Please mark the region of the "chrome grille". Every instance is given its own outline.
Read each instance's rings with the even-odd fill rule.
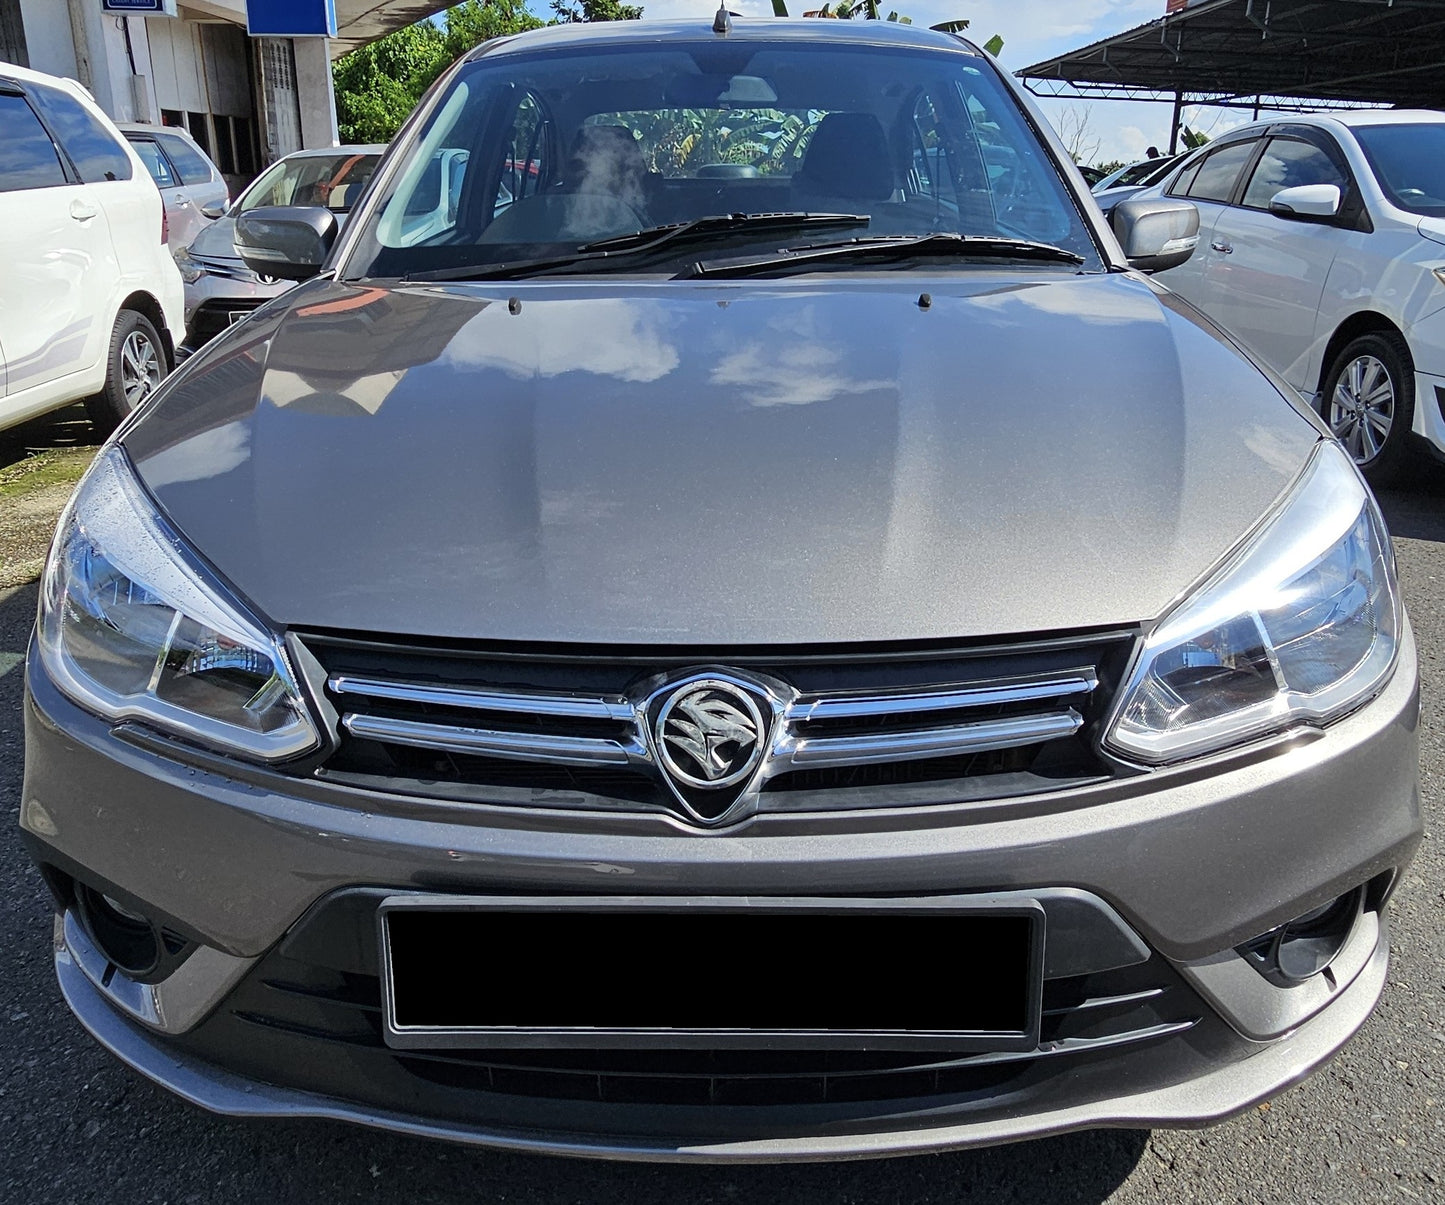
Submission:
[[[418,647],[321,635],[302,638],[324,668],[326,696],[338,715],[340,745],[317,773],[345,782],[449,798],[533,805],[667,809],[704,824],[733,820],[754,810],[856,807],[942,802],[1067,785],[1106,774],[1088,739],[1131,647],[1132,633],[1009,648],[880,651],[874,655],[719,651],[708,654],[591,651],[546,653]],[[758,771],[732,792],[701,793],[671,782],[657,754],[654,724],[660,702],[676,684],[701,674],[725,675],[756,696],[767,719]]]

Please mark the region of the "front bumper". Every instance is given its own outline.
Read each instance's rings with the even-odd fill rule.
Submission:
[[[412,1132],[524,1149],[627,1158],[773,1159],[862,1157],[999,1142],[1097,1125],[1197,1125],[1225,1117],[1304,1078],[1366,1019],[1384,983],[1388,943],[1382,920],[1383,889],[1407,862],[1420,836],[1415,731],[1418,703],[1413,640],[1407,631],[1398,671],[1377,700],[1323,732],[1299,733],[1188,767],[1025,799],[898,812],[756,817],[726,832],[696,832],[671,819],[456,805],[353,790],[197,757],[96,720],[61,698],[31,655],[26,711],[27,759],[21,821],[32,854],[54,877],[75,876],[203,946],[212,981],[189,989],[192,1008],[128,1020],[93,983],[62,933],[56,964],[67,999],[87,1027],[121,1058],[190,1100],[225,1113],[332,1116]],[[462,1060],[418,1068],[330,1015],[343,1002],[362,1014],[374,989],[373,895],[398,892],[860,897],[1063,889],[1099,902],[1149,959],[1143,967],[1069,965],[1068,928],[1051,928],[1060,951],[1056,992],[1070,997],[1141,986],[1152,993],[1127,1042],[1050,1059],[956,1083],[932,1069],[934,1087],[877,1100],[815,1101],[721,1107],[611,1099],[603,1088],[588,1102],[498,1086],[490,1063],[480,1088]],[[1240,943],[1365,882],[1377,884],[1371,928],[1336,985],[1310,993],[1219,975]],[[350,921],[316,928],[340,898],[352,899]],[[296,1008],[266,994],[289,980]],[[1256,997],[1289,990],[1298,1007]],[[261,1044],[255,1021],[274,1005]]]

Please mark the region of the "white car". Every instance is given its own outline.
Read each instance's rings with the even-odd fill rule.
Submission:
[[[142,161],[84,89],[75,83],[0,62],[0,429],[83,399],[96,426],[107,432],[151,394],[173,364],[174,348],[184,334],[182,281],[167,245],[162,200]]]
[[[125,123],[116,126],[140,156],[163,198],[169,229],[169,246],[174,254],[187,248],[207,225],[225,215],[230,203],[228,185],[219,170],[189,134],[179,128]]]
[[[1381,485],[1398,476],[1414,445],[1445,458],[1445,113],[1374,110],[1291,117],[1241,126],[1183,163],[1169,179],[1138,194],[1186,197],[1200,209],[1199,250],[1185,263],[1158,278],[1211,317],[1315,405],[1370,480]]]

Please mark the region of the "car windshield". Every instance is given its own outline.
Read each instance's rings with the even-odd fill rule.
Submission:
[[[375,171],[380,158],[378,154],[343,150],[333,155],[299,155],[283,159],[258,178],[237,203],[237,212],[245,212],[261,206],[324,206],[336,213],[348,213],[360,197]]]
[[[771,247],[796,247],[848,238],[946,233],[1051,244],[1082,257],[1087,268],[1100,268],[1098,252],[1052,158],[1019,106],[987,62],[969,52],[713,39],[709,42],[599,46],[584,56],[575,51],[487,56],[461,69],[406,147],[386,192],[370,210],[344,272],[351,278],[391,278],[567,255],[601,240],[719,215],[859,215],[859,222],[788,229],[739,221],[724,229],[710,222],[704,248],[697,230],[669,242],[667,251],[690,262],[766,238]],[[587,271],[636,267],[635,254],[588,262]]]
[[[1353,131],[1365,154],[1382,189],[1393,204],[1408,211],[1427,216],[1445,217],[1445,123],[1404,123],[1395,125],[1359,126]]]

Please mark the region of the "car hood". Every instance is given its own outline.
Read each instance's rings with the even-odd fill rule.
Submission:
[[[230,216],[225,216],[206,225],[192,242],[188,249],[190,253],[212,259],[223,259],[240,260],[240,256],[235,244],[235,219]]]
[[[1135,275],[987,272],[925,284],[913,280],[683,284],[571,283],[372,287],[313,281],[194,360],[123,438],[143,480],[173,523],[265,616],[280,624],[454,638],[721,645],[953,638],[1127,623],[1158,615],[1256,523],[1300,470],[1319,431],[1255,368],[1165,293]]]

